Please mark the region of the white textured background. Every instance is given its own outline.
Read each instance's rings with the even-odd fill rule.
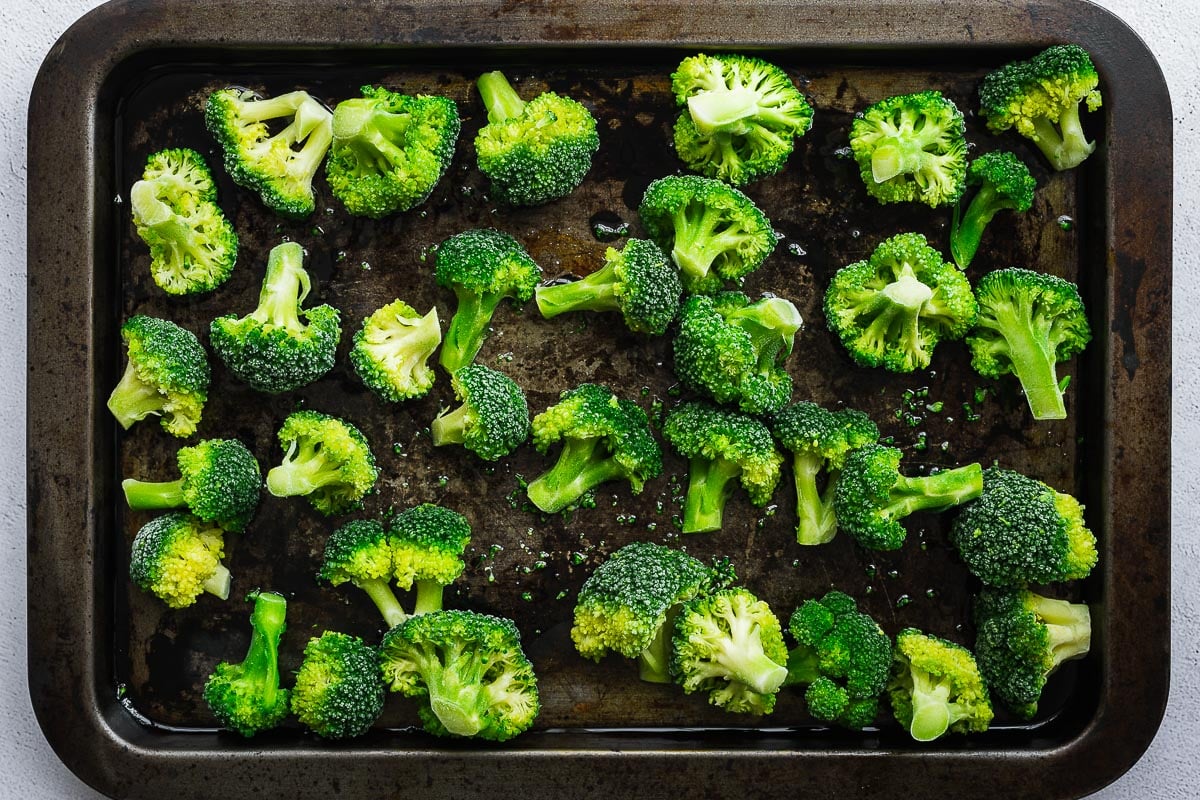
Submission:
[[[1200,0],[1146,2],[1142,0],[1101,0],[1147,40],[1167,78],[1173,102],[1175,126],[1174,308],[1173,533],[1173,636],[1172,690],[1166,717],[1154,743],[1140,762],[1116,784],[1092,797],[1104,800],[1141,800],[1200,797],[1200,680],[1200,537],[1200,507],[1193,502],[1200,470],[1200,336],[1200,271],[1196,260],[1200,252],[1200,121]],[[25,538],[25,239],[26,113],[31,85],[42,58],[60,34],[99,0],[0,0],[0,28],[3,38],[0,66],[0,377],[0,506],[0,777],[0,797],[33,800],[92,800],[102,797],[75,778],[49,749],[35,722],[26,687]]]

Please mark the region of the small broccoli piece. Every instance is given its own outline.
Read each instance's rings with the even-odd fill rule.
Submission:
[[[452,375],[452,385],[460,404],[454,411],[443,411],[431,424],[432,441],[435,446],[461,444],[484,460],[493,461],[509,454],[526,441],[530,431],[530,416],[525,394],[517,383],[502,373],[482,365],[469,364]]]
[[[210,325],[210,338],[214,349],[231,372],[256,390],[274,394],[290,391],[315,381],[332,369],[341,334],[339,310],[327,305],[301,310],[301,306],[311,289],[310,277],[303,267],[304,251],[298,243],[286,242],[271,249],[258,305],[251,314],[240,318],[233,314],[216,318]]]
[[[334,108],[331,124],[332,142],[326,167],[326,173],[331,190],[351,214],[375,218],[410,209],[426,200],[449,166],[461,127],[461,122],[454,101],[446,97],[422,95],[408,96],[379,87],[362,86],[362,97],[343,101]]]
[[[782,363],[792,351],[795,335],[802,325],[800,314],[790,301],[777,297],[765,297],[753,303],[740,292],[725,292],[713,297],[698,295],[687,298],[681,309],[678,328],[673,344],[675,373],[686,387],[705,394],[721,403],[735,403],[747,414],[767,414],[780,410],[790,400],[793,383]]]
[[[152,520],[141,528],[133,541],[129,569],[131,578],[136,585],[160,598],[171,608],[183,608],[194,604],[202,592],[208,592],[223,600],[228,598],[231,581],[229,570],[220,562],[224,554],[222,530],[185,513],[169,513]]]
[[[395,571],[393,551],[386,532],[379,522],[372,520],[353,520],[335,530],[325,544],[322,565],[317,577],[336,587],[349,581],[367,594],[381,613],[389,628],[401,624],[408,616],[399,603],[389,584]]]
[[[267,100],[248,90],[228,88],[211,93],[205,111],[205,125],[223,149],[226,170],[236,183],[260,194],[265,205],[280,214],[296,218],[306,217],[316,208],[312,180],[324,158],[332,138],[331,113],[305,91],[295,91]],[[268,125],[275,127],[287,121],[274,135]]]
[[[700,55],[684,58],[672,76],[672,91],[679,106],[686,108],[675,123],[674,138],[678,155],[690,168],[707,176],[740,185],[781,172],[794,147],[794,140],[807,132],[812,125],[813,109],[783,69],[757,58],[734,54]]]
[[[282,463],[268,472],[266,483],[269,492],[276,497],[305,496],[314,508],[325,515],[345,513],[357,507],[363,497],[373,487],[378,476],[374,457],[365,438],[359,429],[347,422],[325,414],[306,410],[292,413],[285,421],[277,436],[285,454]]]
[[[622,250],[607,248],[605,266],[578,281],[538,286],[535,292],[536,302],[543,317],[548,319],[572,311],[620,312],[628,328],[635,332],[661,336],[677,314],[683,289],[678,269],[668,261],[656,243],[646,240],[630,239]]]
[[[121,484],[129,507],[135,510],[187,508],[192,514],[206,522],[213,522],[229,532],[241,532],[252,517],[258,505],[262,481],[258,463],[245,445],[236,440],[209,439],[191,447],[180,448],[176,457],[181,478],[168,482],[149,482],[126,478]]]
[[[1074,497],[1057,491],[1042,482],[1013,471],[992,467],[983,473],[983,493],[977,500],[964,506],[952,525],[951,539],[969,570],[985,584],[1001,587],[1019,587],[1029,583],[1046,583],[1085,578],[1098,561],[1095,537],[1085,525],[1082,507]]]
[[[649,542],[634,542],[614,552],[584,583],[579,592],[570,636],[580,654],[597,662],[611,651],[637,660],[641,679],[649,682],[670,683],[669,662],[672,629],[679,605],[709,590],[716,576],[700,561],[681,551]]]
[[[463,553],[472,536],[472,530],[466,518],[451,509],[427,503],[406,510],[395,516],[388,527],[388,543],[392,552],[394,574],[398,584],[404,590],[416,589],[414,615],[443,609],[443,589],[457,579],[464,569]]]
[[[975,256],[985,229],[997,212],[1007,209],[1022,213],[1026,212],[1032,207],[1036,183],[1025,164],[1012,152],[991,152],[983,155],[971,162],[967,175],[967,185],[980,187],[963,214],[961,197],[955,206],[951,230],[951,254],[956,264],[963,269],[967,268]]]
[[[149,156],[142,180],[133,183],[130,193],[131,211],[137,234],[150,249],[151,257],[150,271],[155,283],[169,294],[180,295],[211,291],[226,281],[234,268],[238,250],[238,238],[232,225],[215,202],[216,188],[208,168],[200,154],[189,148],[162,150]]]
[[[964,191],[968,160],[964,117],[953,102],[937,91],[929,90],[918,93],[891,97],[871,105],[855,117],[850,127],[850,146],[868,193],[881,203],[920,202],[936,208],[956,201]]]
[[[541,270],[518,241],[509,234],[490,229],[475,229],[452,236],[438,247],[436,258],[436,279],[439,286],[453,289],[459,304],[447,330],[439,361],[449,374],[453,374],[474,360],[484,341],[495,309],[506,297],[523,304],[530,300],[541,277]]]
[[[774,250],[779,240],[768,219],[749,197],[738,190],[719,181],[695,176],[667,176],[650,184],[637,211],[648,233],[671,257],[680,270],[684,289],[694,293],[714,293],[721,289],[725,281],[737,281],[756,270]]]
[[[743,588],[730,588],[689,600],[683,604],[677,617],[672,641],[671,674],[687,693],[706,691],[712,704],[732,713],[767,714],[773,710],[777,692],[787,676],[787,649],[783,639],[780,624],[768,605]]]
[[[420,715],[426,731],[439,736],[473,737],[502,742],[519,735],[532,725],[541,709],[533,666],[522,650],[519,631],[510,620],[468,611],[437,611],[412,618],[385,634],[380,646],[379,660],[384,680],[391,690],[418,699]]]
[[[428,393],[435,381],[435,372],[426,362],[441,342],[442,336],[436,306],[423,316],[400,299],[376,310],[364,320],[361,329],[354,335],[349,357],[354,370],[367,387],[382,399],[394,402],[418,398]]]
[[[515,206],[536,206],[564,197],[578,187],[591,167],[593,154],[600,148],[595,119],[587,108],[575,100],[548,91],[525,103],[500,71],[493,71],[479,76],[477,86],[488,113],[488,124],[481,128],[475,140],[478,168],[491,182],[491,195],[499,201]]]
[[[982,467],[976,463],[938,472],[922,477],[907,477],[900,474],[899,469],[902,454],[899,449],[875,444],[869,444],[849,453],[834,491],[834,510],[838,525],[864,547],[880,550],[893,550],[902,547],[907,533],[900,520],[920,510],[941,511],[979,497],[984,488]]]
[[[221,726],[235,731],[249,738],[260,731],[277,727],[288,714],[290,691],[280,687],[280,674],[278,662],[278,649],[281,637],[286,628],[286,600],[281,594],[256,591],[247,596],[245,600],[255,602],[251,618],[252,635],[247,653],[243,661],[237,664],[220,662],[209,677],[203,689],[203,698]]]
[[[359,736],[367,732],[382,712],[386,692],[380,674],[377,650],[356,637],[341,633],[326,631],[321,636],[310,639],[304,650],[304,658],[292,688],[291,710],[301,723],[326,739],[344,739]]]
[[[1052,275],[1019,268],[992,271],[981,279],[976,290],[979,306],[979,315],[975,327],[966,338],[974,369],[984,377],[997,378],[1010,373],[1015,374],[1025,392],[1033,417],[1039,420],[1067,418],[1063,395],[1070,378],[1058,379],[1056,363],[1070,358],[1083,350],[1091,339],[1091,332],[1082,300],[1075,284]]]
[[[555,466],[528,484],[527,493],[533,504],[546,513],[555,513],[568,507],[597,485],[614,480],[627,480],[634,494],[641,493],[645,481],[660,476],[662,469],[661,450],[651,431],[646,413],[632,401],[619,398],[605,387],[586,383],[562,394],[559,402],[535,417],[532,422],[533,443],[539,452],[545,453],[552,444],[561,440],[564,445]]]
[[[783,409],[772,420],[772,430],[784,448],[793,452],[793,470],[797,501],[797,542],[804,545],[817,545],[827,543],[835,537],[838,528],[833,499],[838,477],[850,451],[877,441],[879,437],[878,427],[863,412],[847,409],[831,412],[811,402],[803,401]],[[825,476],[825,487],[821,489],[819,482],[822,472]]]
[[[160,415],[162,428],[176,437],[187,437],[194,433],[200,421],[207,396],[210,374],[206,353],[194,334],[169,321],[139,315],[130,318],[121,328],[121,335],[126,345],[128,360],[122,378],[109,397],[107,407],[125,430],[149,415]]]
[[[911,628],[906,628],[897,635],[891,676],[887,689],[895,717],[909,732],[916,741],[926,742],[936,740],[948,731],[956,733],[983,732],[994,717],[987,689],[971,652],[962,646]]]
[[[902,233],[885,240],[874,251],[868,260],[850,264],[837,272],[825,296],[824,309],[830,329],[838,334],[850,355],[858,364],[869,367],[882,366],[894,372],[910,372],[928,367],[938,341],[962,338],[976,321],[978,307],[967,278],[954,265],[944,262],[940,253],[928,245],[924,236],[917,233]]]
[[[1025,719],[1034,717],[1048,676],[1066,660],[1083,657],[1090,650],[1091,634],[1090,612],[1087,605],[1044,597],[1024,589],[985,588],[975,599],[974,618],[977,634],[975,651],[980,669],[990,688],[1003,704]]]
[[[1056,170],[1070,169],[1082,163],[1095,149],[1095,143],[1087,140],[1080,121],[1080,105],[1085,102],[1089,111],[1095,111],[1102,104],[1098,75],[1088,53],[1078,45],[1055,45],[1027,61],[1013,62],[985,76],[980,88],[981,111],[992,131],[1000,132],[1015,127],[1020,134],[1032,140],[1047,157]]]
[[[673,409],[666,418],[662,430],[664,438],[690,462],[688,488],[684,509],[682,533],[715,531],[721,528],[724,508],[735,487],[735,480],[740,482],[755,506],[762,506],[768,503],[780,479],[783,460],[767,427],[756,419],[702,402],[690,402]]]

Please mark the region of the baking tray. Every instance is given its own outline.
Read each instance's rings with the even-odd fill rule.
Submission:
[[[980,784],[1005,797],[1070,797],[1090,792],[1121,775],[1149,745],[1166,701],[1169,663],[1170,106],[1160,72],[1144,45],[1117,19],[1088,3],[802,3],[348,3],[314,9],[285,2],[112,3],[83,18],[55,46],[39,74],[30,108],[29,610],[31,699],[49,742],[72,770],[98,789],[117,797],[210,796],[215,788],[295,797],[376,796],[391,791],[441,798],[499,785],[536,796],[665,795],[704,786],[714,795],[765,796],[785,787],[854,796],[884,789],[948,797]],[[641,684],[618,658],[594,666],[574,655],[567,634],[575,589],[607,553],[636,538],[685,544],[697,556],[729,555],[744,581],[785,617],[797,600],[835,586],[854,593],[891,633],[909,623],[970,644],[966,604],[973,587],[945,543],[945,519],[921,516],[904,551],[882,554],[856,550],[845,537],[816,550],[795,546],[787,481],[764,512],[733,499],[721,534],[678,539],[672,524],[687,465],[669,455],[666,475],[639,497],[603,486],[595,508],[548,520],[510,505],[520,475],[536,475],[548,462],[527,449],[491,467],[431,446],[422,428],[451,396],[444,378],[426,400],[386,409],[348,375],[344,351],[360,317],[396,296],[449,317],[451,297],[432,286],[428,247],[463,228],[494,224],[519,236],[549,276],[593,270],[606,247],[595,227],[629,221],[647,182],[678,167],[669,144],[668,75],[681,56],[700,49],[756,50],[787,68],[814,101],[817,119],[783,175],[749,187],[785,240],[745,288],[788,295],[809,322],[789,365],[801,396],[869,410],[917,468],[977,459],[1025,470],[1081,496],[1101,543],[1101,569],[1073,590],[1094,607],[1094,653],[1055,674],[1037,720],[1023,725],[1002,716],[987,734],[917,746],[890,724],[857,735],[816,727],[789,693],[766,719],[725,715],[671,688]],[[346,331],[335,372],[307,389],[270,400],[235,385],[218,365],[200,436],[238,435],[267,467],[279,460],[273,431],[296,404],[342,414],[365,429],[384,475],[363,514],[434,500],[463,510],[477,531],[468,569],[446,603],[515,617],[540,676],[544,707],[537,729],[502,747],[440,741],[413,730],[411,707],[394,698],[376,731],[357,741],[330,746],[292,727],[246,742],[215,731],[198,691],[215,662],[244,653],[248,606],[209,599],[172,614],[126,581],[129,539],[147,517],[124,511],[117,483],[126,474],[166,479],[178,443],[149,423],[120,433],[103,404],[123,365],[117,328],[132,312],[167,316],[202,334],[213,315],[252,308],[267,250],[286,236],[309,248],[317,298],[343,310]],[[942,246],[949,214],[874,205],[840,152],[852,111],[888,94],[935,86],[971,110],[978,77],[1002,63],[1062,40],[1086,46],[1101,71],[1105,108],[1090,120],[1101,147],[1080,170],[1053,176],[1024,139],[988,136],[969,118],[969,139],[1017,150],[1044,184],[1031,214],[996,219],[974,274],[1015,263],[1079,281],[1097,338],[1074,368],[1070,421],[1034,426],[1010,381],[992,385],[972,375],[961,344],[942,344],[930,372],[901,377],[853,367],[821,323],[818,301],[830,274],[897,230],[920,230]],[[318,213],[303,223],[281,222],[216,168],[221,202],[243,238],[238,270],[223,289],[199,300],[168,300],[152,286],[123,199],[149,151],[191,145],[218,163],[199,116],[206,91],[233,83],[277,93],[301,85],[329,103],[351,95],[361,82],[453,96],[465,125],[452,171],[420,210],[376,222],[349,219],[319,180]],[[500,65],[528,92],[551,88],[589,101],[600,119],[602,147],[588,181],[568,199],[538,210],[493,212],[474,168],[471,140],[482,119],[470,80]],[[664,342],[648,343],[594,317],[545,320],[503,309],[481,357],[526,386],[535,412],[582,379],[606,382],[652,411],[677,399]],[[281,662],[295,669],[305,639],[327,627],[377,638],[376,612],[355,592],[320,587],[311,579],[331,524],[297,501],[266,499],[250,532],[229,542],[236,596],[261,584],[292,597]],[[975,387],[991,386],[993,398],[976,404]]]

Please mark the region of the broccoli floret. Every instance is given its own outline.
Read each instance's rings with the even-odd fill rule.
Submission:
[[[1090,649],[1091,635],[1090,613],[1087,605],[1044,597],[1024,589],[985,588],[975,599],[974,616],[977,634],[975,651],[980,669],[989,687],[1005,706],[1027,720],[1033,717],[1048,676],[1064,661],[1085,656]]]
[[[390,689],[418,699],[420,715],[426,730],[434,735],[468,737],[504,742],[530,728],[541,709],[533,666],[523,652],[517,627],[509,620],[468,611],[437,611],[412,618],[385,634],[378,653],[383,676]]]
[[[1067,415],[1063,395],[1070,379],[1057,377],[1056,363],[1070,358],[1083,350],[1092,337],[1082,299],[1075,284],[1052,275],[1019,268],[1010,268],[990,272],[981,279],[976,290],[979,306],[979,315],[975,327],[966,338],[974,369],[984,377],[997,378],[1012,372],[1020,382],[1035,420],[1064,419]]]
[[[361,639],[346,634],[326,631],[319,637],[312,638],[305,647],[303,661],[297,673],[291,699],[291,710],[300,722],[326,739],[344,739],[359,736],[367,732],[382,712],[385,696],[376,649],[366,644]]]
[[[386,532],[379,522],[372,520],[356,520],[347,523],[333,532],[325,544],[322,565],[317,577],[335,586],[350,582],[367,594],[381,613],[389,628],[402,623],[408,616],[399,603],[389,584],[395,571],[393,551]]]
[[[305,410],[292,413],[285,421],[277,436],[285,454],[282,463],[268,472],[266,483],[271,494],[278,497],[305,496],[314,508],[325,515],[345,513],[357,507],[365,494],[373,487],[378,476],[374,457],[365,438],[358,428],[340,419],[317,412]]]
[[[215,202],[216,188],[208,168],[200,154],[189,148],[161,150],[149,157],[141,180],[133,184],[130,193],[131,211],[137,234],[150,249],[151,257],[150,271],[155,283],[169,294],[180,295],[211,291],[226,281],[234,268],[238,250],[238,238],[232,225]]]
[[[488,123],[479,132],[475,140],[478,168],[491,182],[491,194],[495,199],[513,206],[535,206],[563,197],[578,187],[591,167],[593,156],[600,146],[595,121],[589,110],[577,101],[548,91],[525,103],[500,71],[493,71],[479,76],[477,86],[488,113]]]
[[[967,268],[975,256],[985,229],[996,213],[1006,209],[1021,213],[1027,212],[1032,206],[1036,184],[1026,165],[1012,152],[991,152],[983,155],[971,162],[967,175],[967,185],[980,187],[963,214],[961,197],[955,206],[951,230],[951,254],[956,264],[963,269]]]
[[[251,314],[240,318],[233,314],[216,318],[210,326],[210,337],[213,348],[233,374],[256,390],[274,394],[293,390],[317,380],[332,368],[341,334],[340,311],[326,304],[307,309],[300,308],[311,289],[310,277],[303,267],[304,251],[298,243],[286,242],[271,249],[258,305]]]
[[[1082,507],[1074,497],[1057,491],[1042,482],[1013,471],[993,467],[983,472],[983,495],[962,509],[952,525],[951,538],[969,570],[985,584],[1002,587],[1019,587],[1029,583],[1047,583],[1085,578],[1098,561],[1095,537],[1085,525]]]
[[[918,93],[891,97],[871,105],[855,117],[850,130],[850,146],[868,193],[881,203],[920,202],[935,207],[955,202],[964,191],[968,160],[964,117],[953,102],[937,91],[929,90]]]
[[[649,542],[634,542],[616,551],[585,581],[579,592],[571,635],[579,654],[597,662],[612,650],[637,660],[641,679],[649,682],[670,683],[669,660],[671,635],[679,605],[710,589],[715,574],[700,561],[681,551]]]
[[[400,299],[377,310],[364,320],[361,329],[354,335],[349,357],[355,372],[378,397],[393,402],[418,398],[428,393],[435,381],[435,372],[426,362],[441,342],[442,337],[436,306],[423,316]]]
[[[754,418],[702,402],[689,402],[668,413],[662,428],[663,436],[680,454],[689,459],[689,481],[683,516],[683,533],[715,531],[721,529],[724,507],[739,480],[754,505],[762,506],[768,503],[780,479],[783,460],[767,427]]]
[[[454,101],[446,97],[422,95],[408,96],[379,87],[362,86],[363,97],[343,101],[336,106],[331,119],[332,140],[325,170],[331,190],[351,214],[376,218],[398,211],[406,211],[425,201],[449,166],[461,127],[461,122]]]
[[[922,510],[941,511],[979,497],[984,488],[982,467],[976,463],[938,472],[922,477],[907,477],[900,474],[899,469],[902,454],[899,449],[875,444],[869,444],[849,453],[834,491],[834,512],[839,526],[864,547],[880,550],[893,550],[902,547],[906,537],[906,531],[901,521],[910,514]]]
[[[743,588],[732,588],[695,598],[683,604],[677,617],[672,641],[671,674],[687,693],[706,691],[712,704],[732,713],[767,714],[773,710],[777,692],[787,676],[787,649],[783,639],[780,624],[768,605]]]
[[[462,555],[472,536],[470,524],[462,515],[448,508],[427,503],[403,511],[392,519],[388,529],[388,542],[392,551],[394,574],[398,584],[403,590],[417,589],[413,613],[417,615],[439,610],[443,607],[443,588],[457,579],[465,567]]]
[[[833,501],[837,481],[849,451],[878,441],[879,429],[863,412],[847,409],[831,412],[811,402],[803,401],[783,409],[772,420],[772,430],[784,448],[793,453],[793,470],[797,501],[797,542],[804,545],[826,544],[836,536],[837,524]],[[824,487],[819,486],[822,472],[825,476]]]
[[[555,466],[528,484],[527,493],[533,504],[546,513],[558,512],[568,507],[597,485],[612,480],[628,480],[632,493],[641,493],[645,481],[660,476],[662,469],[661,450],[651,431],[646,413],[632,401],[619,398],[605,387],[586,383],[562,394],[559,402],[535,417],[532,422],[533,443],[538,451],[544,453],[556,442],[563,441],[563,447]]]
[[[741,292],[725,292],[713,297],[698,295],[687,298],[681,309],[678,330],[673,343],[675,373],[686,387],[705,394],[721,403],[735,403],[747,414],[766,414],[780,410],[790,400],[793,382],[782,363],[792,351],[795,335],[802,325],[800,314],[790,301],[777,297],[765,297],[753,303]]]
[[[218,664],[204,686],[203,695],[205,701],[221,726],[235,731],[246,737],[278,726],[288,714],[290,691],[280,687],[280,674],[278,662],[278,649],[281,637],[286,628],[286,600],[281,594],[255,591],[245,599],[255,603],[251,618],[252,635],[247,653],[243,661],[237,664],[222,662]]]
[[[523,304],[530,300],[541,277],[541,270],[518,241],[510,235],[493,229],[475,229],[452,236],[438,247],[436,258],[436,280],[439,286],[454,290],[458,302],[457,309],[450,323],[440,355],[440,363],[451,375],[473,361],[484,341],[495,309],[506,297]]]
[[[684,58],[672,76],[672,91],[679,106],[686,108],[675,123],[674,138],[678,155],[690,168],[707,176],[740,185],[780,172],[794,148],[794,140],[807,132],[812,125],[813,109],[783,69],[757,58],[734,54],[700,55]]]
[[[1033,141],[1044,153],[1056,170],[1070,169],[1083,162],[1095,149],[1095,143],[1087,140],[1080,123],[1080,103],[1086,103],[1089,111],[1095,111],[1103,102],[1098,88],[1099,77],[1087,51],[1076,45],[1059,45],[1051,47],[1029,60],[1010,63],[986,76],[980,87],[981,111],[991,130],[998,132],[1015,127],[1019,133]]]
[[[223,600],[228,598],[231,581],[230,572],[221,562],[224,552],[222,530],[191,515],[182,513],[169,513],[152,520],[141,528],[133,541],[129,569],[131,578],[136,585],[160,598],[171,608],[183,608],[194,604],[202,592],[208,592]]]
[[[195,432],[207,400],[210,371],[205,351],[194,334],[170,321],[139,315],[130,318],[121,328],[121,335],[126,345],[128,360],[122,378],[109,397],[107,407],[124,429],[150,415],[160,415],[162,428],[176,437],[187,437]]]
[[[309,216],[315,208],[312,180],[328,149],[332,138],[331,113],[305,91],[294,91],[268,100],[246,90],[229,87],[209,95],[205,112],[205,125],[223,149],[226,170],[236,183],[259,193],[265,205],[280,214],[296,218]],[[274,127],[286,122],[274,135],[267,124]]]
[[[967,278],[954,265],[944,262],[940,253],[928,245],[924,236],[917,233],[902,233],[885,240],[874,251],[868,260],[850,264],[837,272],[825,296],[824,309],[829,328],[838,334],[851,357],[861,365],[871,367],[882,366],[894,372],[910,372],[928,367],[938,341],[962,338],[976,321],[978,307]]]
[[[949,731],[956,733],[981,732],[987,729],[993,714],[988,692],[971,652],[962,646],[911,628],[906,628],[897,635],[891,676],[887,689],[895,717],[910,733],[915,740],[923,742],[933,741]]]
[[[136,510],[185,508],[203,521],[215,523],[227,531],[240,532],[251,519],[258,505],[262,481],[258,462],[246,447],[238,440],[209,439],[191,447],[180,448],[176,456],[180,479],[168,482],[149,482],[125,478],[122,486],[129,508]]]
[[[452,385],[460,404],[454,411],[443,411],[431,424],[432,441],[435,446],[461,444],[484,460],[493,461],[511,453],[528,439],[530,428],[530,416],[525,394],[517,383],[502,373],[482,365],[469,364],[452,375]]]
[[[620,312],[628,328],[635,332],[658,335],[664,332],[677,314],[683,289],[678,269],[668,261],[656,243],[646,240],[630,239],[622,250],[607,248],[605,266],[578,281],[538,286],[535,293],[536,302],[543,317],[548,319],[572,311]]]
[[[694,293],[712,293],[720,290],[725,281],[736,281],[755,271],[774,250],[779,239],[763,212],[742,192],[719,181],[695,176],[668,176],[650,184],[637,211],[648,233],[671,257],[680,270],[684,289]]]

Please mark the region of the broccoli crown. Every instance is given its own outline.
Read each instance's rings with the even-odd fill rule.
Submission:
[[[1091,624],[1088,605],[1043,597],[1024,589],[1001,589],[985,587],[975,600],[974,617],[977,634],[975,651],[980,669],[989,687],[1003,704],[1025,719],[1034,717],[1047,678],[1063,661],[1084,656],[1090,648]]]
[[[403,511],[392,519],[388,531],[388,540],[393,552],[395,578],[402,589],[410,589],[416,581],[430,581],[444,586],[452,583],[464,570],[462,555],[472,536],[470,524],[464,516],[448,508],[427,503]]]
[[[167,432],[179,437],[186,437],[194,433],[201,418],[210,379],[210,371],[205,351],[194,334],[169,321],[140,315],[129,318],[121,328],[121,335],[126,345],[128,360],[124,374],[110,396],[107,406],[124,429],[152,414],[161,415],[161,425]]]
[[[319,412],[305,410],[292,413],[285,421],[277,436],[285,454],[283,462],[267,474],[267,488],[274,496],[281,497],[304,495],[315,509],[326,515],[343,513],[357,507],[363,496],[373,487],[378,475],[374,457],[365,438],[358,428],[345,421]]]
[[[709,293],[720,291],[725,280],[736,281],[756,270],[774,250],[778,237],[766,216],[744,193],[719,181],[695,176],[669,176],[651,182],[637,211],[648,233],[671,257],[680,270],[683,286],[688,292]]]
[[[432,422],[431,431],[435,446],[459,443],[485,460],[493,461],[511,453],[528,439],[530,428],[530,417],[526,397],[518,384],[503,373],[482,365],[471,364],[462,368],[452,376],[452,385],[461,405],[453,411],[443,412]]]
[[[940,253],[928,245],[924,236],[917,233],[902,233],[885,240],[874,251],[868,260],[850,264],[837,272],[825,296],[824,310],[830,328],[838,334],[852,358],[861,365],[871,367],[882,366],[894,372],[910,372],[928,367],[938,341],[962,338],[976,321],[978,307],[967,278],[954,265],[944,262]]]
[[[992,271],[982,278],[977,287],[979,314],[976,326],[966,338],[974,369],[985,377],[998,378],[1010,372],[1016,375],[1022,386],[1035,419],[1061,419],[1067,417],[1063,395],[1067,382],[1058,380],[1056,365],[1082,351],[1092,337],[1082,299],[1075,284],[1052,275],[1019,268]]]
[[[1085,578],[1098,561],[1095,536],[1085,526],[1082,506],[1071,496],[1056,491],[1042,482],[1013,471],[992,467],[983,472],[983,493],[978,499],[964,506],[953,523],[950,537],[971,572],[987,585],[1002,587],[1018,587],[1028,583],[1046,583]]]
[[[240,532],[250,520],[258,504],[262,480],[258,462],[246,447],[238,440],[211,439],[200,442],[197,446],[181,448],[177,454],[177,463],[182,477],[181,490],[184,501],[191,512],[202,520],[215,522],[227,531]]]
[[[346,582],[363,583],[367,581],[377,581],[390,582],[393,572],[393,556],[386,532],[381,524],[374,520],[353,520],[336,529],[325,544],[322,565],[317,577],[336,586]]]
[[[708,691],[710,703],[733,713],[767,714],[773,710],[776,694],[787,675],[787,651],[779,622],[767,604],[745,589],[731,588],[698,597],[684,603],[677,618],[672,643],[671,674],[687,693]]]
[[[220,560],[224,554],[222,530],[185,513],[169,513],[152,520],[141,528],[133,541],[129,569],[131,578],[136,585],[160,598],[171,608],[183,608],[194,604],[201,593],[207,591],[223,599],[228,597],[231,576]]]
[[[577,101],[549,91],[527,102],[522,100],[500,71],[482,74],[477,85],[488,112],[488,124],[481,128],[475,140],[478,168],[491,180],[491,194],[499,201],[516,206],[535,206],[566,196],[582,182],[592,163],[592,157],[599,147],[596,123],[590,111]]]
[[[205,111],[205,125],[223,149],[226,170],[236,183],[259,193],[265,205],[280,214],[294,218],[307,217],[315,208],[312,179],[323,160],[332,138],[331,113],[305,91],[296,91],[266,100],[247,90],[228,88],[211,93]],[[278,133],[272,134],[267,122],[278,128]]]
[[[216,318],[210,326],[210,337],[214,349],[233,374],[256,390],[274,394],[293,390],[315,381],[332,368],[341,334],[339,310],[325,304],[304,310],[300,307],[311,288],[309,274],[303,269],[304,250],[298,243],[286,242],[271,249],[258,305],[253,313],[240,318],[233,314]]]
[[[220,662],[203,687],[203,697],[213,714],[222,726],[249,737],[260,731],[277,727],[287,715],[291,692],[279,686],[278,645],[286,627],[286,599],[281,595],[269,592],[252,592],[246,599],[255,603],[251,617],[252,635],[246,658],[239,664]]]
[[[959,645],[911,628],[906,628],[897,635],[891,676],[887,689],[895,717],[917,741],[933,741],[948,731],[956,733],[981,732],[987,729],[993,716],[988,691],[971,652]]]
[[[351,214],[375,218],[410,209],[426,200],[450,164],[461,126],[455,102],[447,97],[422,95],[408,96],[379,87],[362,86],[362,97],[343,101],[334,110],[331,122],[332,142],[326,167],[327,178],[332,191]]]
[[[395,691],[418,699],[425,729],[434,735],[471,737],[504,742],[530,728],[541,709],[533,666],[522,650],[519,632],[510,620],[467,611],[437,611],[412,618],[385,634],[380,646],[379,661],[385,682]]]
[[[343,739],[359,736],[367,732],[382,712],[385,696],[376,650],[358,638],[342,633],[326,631],[319,637],[312,638],[305,647],[303,661],[297,673],[291,699],[291,710],[300,722],[326,739]]]
[[[157,285],[169,294],[178,295],[212,291],[227,280],[233,269],[237,258],[238,240],[235,230],[215,202],[216,186],[201,155],[194,150],[182,148],[159,151],[149,156],[142,179],[133,185],[130,192],[131,213],[138,234],[151,250],[151,276]]]
[[[998,211],[1008,209],[1022,213],[1029,210],[1033,202],[1036,182],[1023,162],[1011,152],[998,151],[985,154],[971,162],[967,177],[968,184],[980,187],[965,211],[961,212],[961,205],[955,207],[951,231],[951,254],[956,264],[963,269],[967,268],[977,252],[984,230]]]
[[[701,402],[689,402],[681,405],[668,414],[662,428],[663,437],[683,456],[694,461],[722,462],[721,467],[735,474],[755,505],[762,506],[769,501],[780,479],[783,460],[767,427],[756,419],[733,411]]]
[[[765,297],[753,303],[741,292],[725,292],[713,297],[695,295],[688,298],[681,307],[678,330],[673,343],[675,373],[688,388],[701,392],[721,403],[735,403],[747,414],[766,414],[780,410],[792,396],[792,379],[782,364],[792,350],[795,334],[803,324],[795,305],[783,298]]]
[[[442,337],[436,306],[423,316],[406,303],[398,299],[378,309],[363,321],[362,327],[354,335],[349,357],[356,374],[378,396],[393,403],[424,396],[434,384],[435,372],[426,362],[441,342]]]
[[[674,137],[678,155],[690,168],[707,176],[740,185],[780,172],[793,149],[795,138],[804,135],[812,125],[813,109],[783,69],[757,58],[736,54],[700,55],[684,58],[672,76],[672,90],[679,106],[687,108],[676,121]]]

